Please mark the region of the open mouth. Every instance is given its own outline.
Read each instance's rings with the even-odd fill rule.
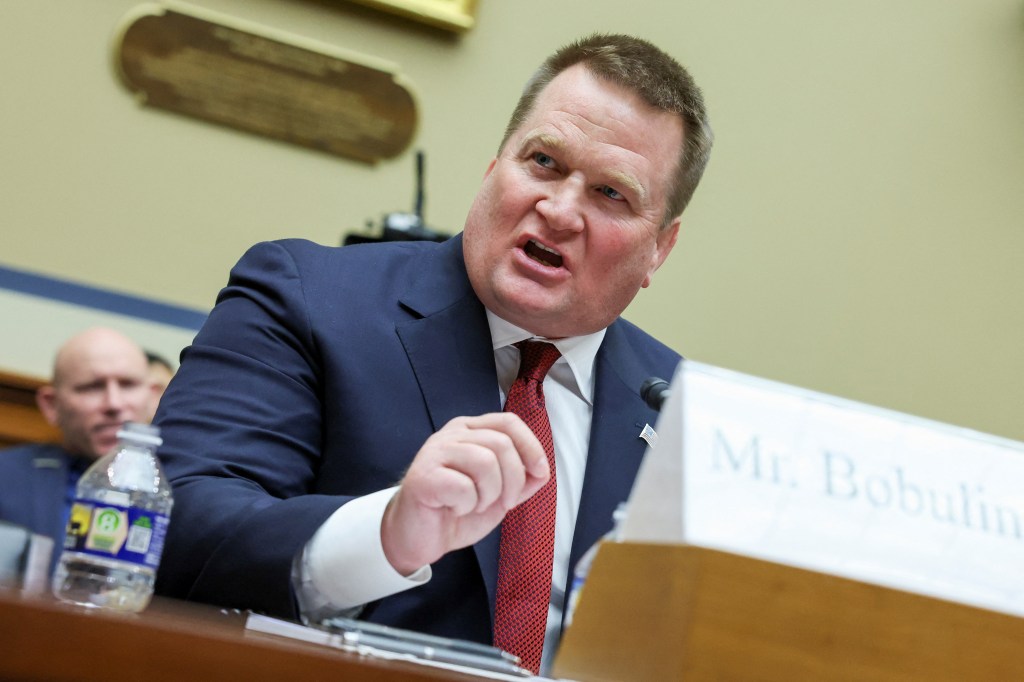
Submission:
[[[531,239],[523,247],[524,252],[532,259],[546,266],[557,268],[562,266],[563,262],[563,258],[558,252],[543,245]]]

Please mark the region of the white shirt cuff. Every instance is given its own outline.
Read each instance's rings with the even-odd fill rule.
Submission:
[[[305,546],[301,563],[301,577],[302,590],[308,598],[314,594],[320,597],[305,602],[327,603],[332,610],[343,611],[426,583],[431,577],[430,565],[424,566],[408,577],[403,576],[394,569],[384,554],[380,534],[381,523],[387,506],[398,488],[394,487],[352,500],[341,507],[328,518]]]

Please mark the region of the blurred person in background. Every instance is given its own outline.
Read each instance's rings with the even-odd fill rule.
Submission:
[[[161,398],[175,372],[173,365],[163,356],[150,350],[145,350],[148,367],[149,381],[153,392],[152,399],[152,406],[148,418],[144,421],[151,422]]]
[[[37,404],[45,419],[60,430],[61,442],[18,445],[0,452],[0,519],[23,526],[35,533],[53,538],[55,543],[51,571],[60,552],[68,516],[78,479],[92,462],[109,452],[117,443],[117,433],[126,421],[148,421],[155,407],[146,355],[140,346],[126,336],[112,329],[95,326],[68,339],[56,353],[51,382],[37,389]]]

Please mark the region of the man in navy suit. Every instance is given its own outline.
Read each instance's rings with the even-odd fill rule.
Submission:
[[[641,287],[646,287],[675,244],[681,216],[700,178],[712,143],[700,92],[683,68],[652,44],[626,36],[594,36],[565,47],[547,60],[524,91],[460,235],[442,244],[411,242],[329,248],[295,240],[256,245],[237,264],[208,321],[188,350],[156,416],[166,443],[161,452],[177,498],[157,587],[164,594],[314,621],[339,612],[403,628],[485,642],[492,639],[501,522],[508,511],[533,495],[551,476],[544,451],[531,429],[501,406],[520,365],[517,341],[542,338],[562,353],[542,383],[555,442],[557,510],[551,596],[544,656],[548,661],[559,636],[570,566],[612,525],[612,511],[627,497],[646,444],[639,434],[656,416],[638,394],[648,376],[671,376],[680,356],[618,317]]]
[[[37,389],[37,404],[46,420],[61,430],[61,444],[32,444],[17,446],[0,452],[0,518],[55,540],[51,568],[59,557],[76,482],[88,465],[111,450],[117,442],[117,432],[125,422],[143,419],[150,413],[155,394],[148,382],[146,355],[136,343],[117,331],[96,327],[82,332],[65,341],[56,355],[51,383]]]

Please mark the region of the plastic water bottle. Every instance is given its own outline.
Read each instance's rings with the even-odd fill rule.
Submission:
[[[172,492],[155,453],[162,441],[157,427],[127,422],[118,433],[119,442],[113,451],[93,463],[80,478],[67,527],[62,554],[53,579],[53,593],[60,599],[85,606],[104,607],[121,611],[140,612],[147,606],[151,598],[173,503]]]
[[[613,528],[604,535],[585,552],[575,566],[564,622],[564,626],[566,629],[570,626],[586,580],[595,557],[602,542],[610,541],[615,542],[620,540],[621,527],[627,513],[627,503],[621,502],[613,513]]]

